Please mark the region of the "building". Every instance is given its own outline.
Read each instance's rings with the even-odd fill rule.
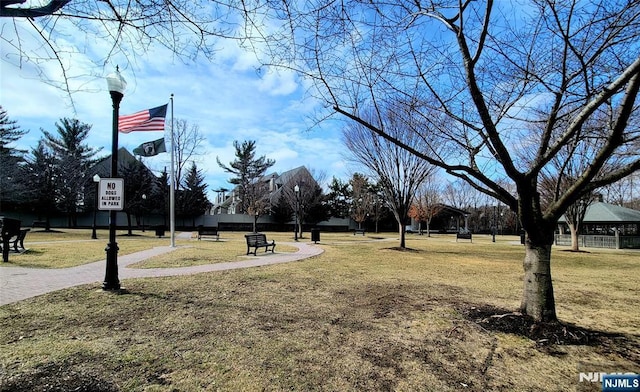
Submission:
[[[582,223],[579,232],[579,238],[580,246],[585,247],[595,247],[621,249],[622,248],[640,248],[640,211],[620,206],[602,202],[596,202],[588,206]],[[568,226],[564,216],[558,220],[559,230],[559,234],[556,235],[556,245],[567,246],[571,246],[571,237],[568,233]]]

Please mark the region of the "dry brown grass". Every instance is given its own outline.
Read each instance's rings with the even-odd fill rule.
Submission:
[[[408,237],[409,251],[392,250],[398,241],[371,241],[373,236],[322,233],[323,255],[296,263],[183,277],[127,280],[127,294],[117,295],[102,292],[94,286],[82,286],[0,307],[0,391],[26,391],[33,380],[70,380],[68,385],[101,385],[104,391],[282,391],[286,390],[361,391],[567,391],[598,391],[599,384],[578,383],[579,371],[637,371],[640,366],[640,316],[636,306],[640,299],[637,284],[640,262],[639,253],[592,250],[578,254],[554,250],[553,269],[560,320],[614,335],[594,345],[541,345],[522,336],[492,331],[468,317],[467,310],[488,305],[508,311],[517,308],[521,294],[522,250],[514,238],[499,237],[495,244],[479,235],[472,243],[456,243],[452,236]],[[290,241],[290,235],[267,233],[278,242]],[[394,238],[393,232],[378,237]]]

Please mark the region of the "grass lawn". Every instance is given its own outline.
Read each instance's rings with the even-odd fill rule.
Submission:
[[[640,372],[639,252],[589,249],[577,254],[554,248],[552,266],[558,317],[569,327],[562,333],[532,340],[521,333],[501,332],[500,321],[510,320],[521,299],[523,250],[516,237],[498,236],[495,244],[489,237],[475,236],[473,242],[455,242],[454,236],[408,236],[408,250],[398,251],[395,233],[356,236],[346,233],[322,233],[319,245],[326,252],[314,258],[286,264],[189,276],[124,280],[125,294],[104,293],[95,285],[80,286],[0,307],[0,391],[285,391],[600,391],[600,383],[579,382],[579,372]],[[247,250],[241,233],[222,233],[221,242],[184,240],[185,248],[171,253],[172,259],[149,260],[147,266],[177,266],[203,262],[233,261]],[[168,244],[166,239],[158,240],[149,236],[118,240],[121,251]],[[290,233],[266,233],[278,243],[292,241]],[[578,344],[566,344],[567,336],[585,334]],[[42,253],[66,252],[61,243]],[[71,253],[48,258],[52,260],[76,257]],[[32,265],[64,266],[43,261]],[[92,252],[85,262],[95,260]]]

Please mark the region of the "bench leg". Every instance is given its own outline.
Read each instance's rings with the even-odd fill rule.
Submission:
[[[4,241],[3,240],[2,252],[3,262],[8,262],[9,257],[9,253],[10,247],[9,249],[10,244],[8,240]]]

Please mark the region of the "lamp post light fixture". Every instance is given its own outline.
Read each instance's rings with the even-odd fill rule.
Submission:
[[[299,204],[299,200],[300,188],[298,184],[297,183],[294,187],[295,197],[295,209],[294,236],[294,241],[298,242],[298,221],[299,217],[298,214]]]
[[[93,177],[93,182],[96,183],[96,195],[95,200],[96,204],[94,207],[93,217],[92,234],[91,239],[97,239],[96,226],[96,218],[99,200],[98,197],[98,185],[101,179],[99,175],[96,173]]]
[[[117,178],[118,150],[118,133],[119,105],[124,95],[124,91],[126,87],[126,82],[119,72],[119,68],[116,66],[116,72],[109,75],[106,78],[108,88],[112,101],[113,108],[112,127],[111,173],[110,174],[111,178]],[[116,222],[117,210],[110,210],[109,231],[109,242],[106,248],[106,269],[105,278],[102,286],[103,290],[111,290],[116,291],[121,289],[118,275],[118,269],[117,260],[118,248],[116,240]]]

